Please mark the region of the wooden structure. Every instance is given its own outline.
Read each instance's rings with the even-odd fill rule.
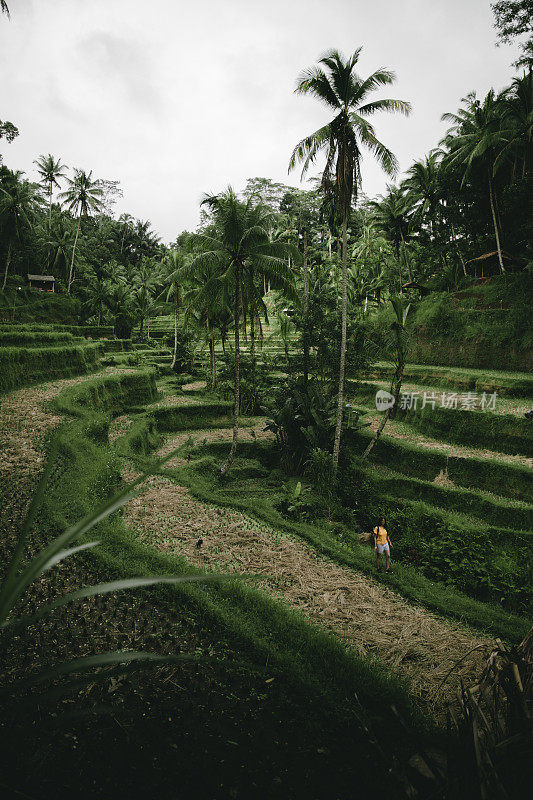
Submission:
[[[46,291],[54,293],[55,289],[55,278],[50,275],[45,275],[27,274],[29,288],[41,291]]]
[[[432,291],[428,286],[423,285],[416,281],[411,281],[402,285],[402,292],[409,289],[413,289],[419,291],[420,297],[424,297],[428,295]]]

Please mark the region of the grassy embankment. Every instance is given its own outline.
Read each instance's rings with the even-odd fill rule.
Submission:
[[[199,402],[179,409],[159,409],[133,418],[133,422],[121,445],[136,455],[147,454],[157,441],[157,435],[164,432],[190,430],[192,440],[182,446],[180,453],[192,453],[192,463],[175,470],[164,469],[165,474],[172,474],[178,482],[186,486],[199,498],[217,505],[235,508],[263,521],[278,530],[284,530],[309,542],[320,552],[340,563],[374,575],[373,555],[368,547],[360,546],[354,524],[333,524],[324,517],[313,522],[295,522],[284,517],[277,508],[287,493],[287,479],[276,467],[277,457],[272,443],[243,441],[234,467],[224,482],[218,477],[218,466],[228,445],[219,443],[202,444],[201,431],[222,424],[217,406]],[[397,563],[395,573],[388,578],[391,586],[410,599],[438,612],[464,621],[478,629],[495,633],[511,640],[516,640],[527,631],[527,623],[498,605],[485,603],[424,576],[418,566]],[[413,504],[419,513],[436,514],[441,525],[448,521],[441,511],[418,501]],[[475,523],[467,523],[459,517],[455,521],[467,538],[476,529]],[[477,465],[468,463],[463,466],[476,473]],[[478,504],[484,499],[476,497]],[[223,423],[229,425],[229,417]]]

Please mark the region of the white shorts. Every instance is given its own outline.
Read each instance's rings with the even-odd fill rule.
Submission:
[[[389,545],[390,544],[386,543],[382,545],[377,544],[377,550],[378,554],[381,554],[386,551],[386,552],[390,552]]]

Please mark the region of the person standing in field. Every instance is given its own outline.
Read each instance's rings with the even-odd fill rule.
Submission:
[[[376,565],[378,572],[380,569],[380,559],[382,554],[385,553],[386,559],[386,571],[390,573],[390,549],[391,545],[389,536],[386,527],[386,521],[384,517],[380,517],[378,525],[373,530],[376,558]]]

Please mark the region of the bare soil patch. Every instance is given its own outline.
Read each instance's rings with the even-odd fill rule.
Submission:
[[[65,417],[50,409],[50,402],[65,388],[95,377],[94,373],[67,379],[57,380],[32,387],[21,388],[0,397],[0,450],[2,454],[0,461],[0,484],[2,488],[2,506],[1,515],[3,519],[21,520],[25,512],[31,493],[43,468],[44,456],[41,445],[43,438],[48,431],[61,423]],[[111,367],[95,375],[124,373],[133,370]]]

